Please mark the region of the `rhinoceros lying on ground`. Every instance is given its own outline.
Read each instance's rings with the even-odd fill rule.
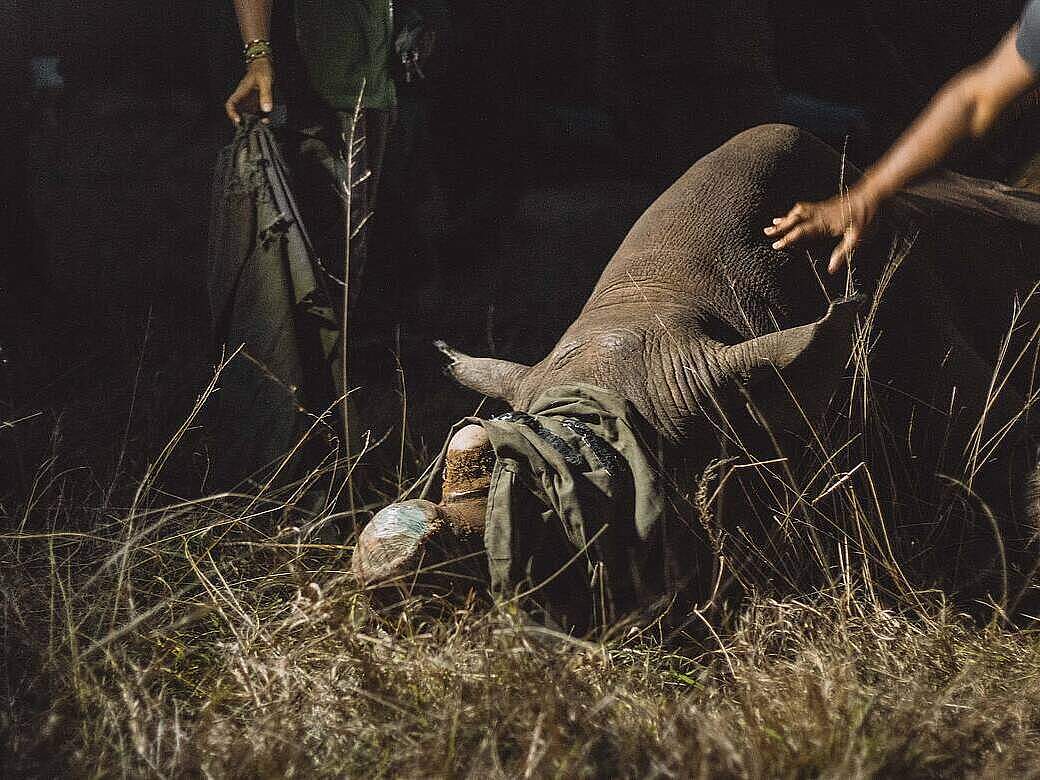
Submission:
[[[543,591],[572,626],[583,622],[582,610],[606,621],[695,583],[709,591],[722,575],[709,562],[727,529],[713,528],[700,498],[677,484],[753,450],[746,442],[756,440],[787,469],[840,424],[844,445],[815,475],[843,478],[838,463],[886,473],[890,492],[872,488],[876,503],[917,504],[921,514],[939,510],[935,473],[957,473],[971,500],[978,498],[1009,527],[1020,528],[1032,465],[1022,412],[1033,389],[1033,353],[1023,354],[1038,318],[1029,290],[1040,276],[1040,201],[1028,193],[951,174],[940,174],[897,197],[872,239],[858,251],[852,277],[822,278],[810,257],[828,257],[829,246],[783,253],[772,249],[761,228],[798,199],[824,199],[844,178],[856,177],[829,146],[793,126],[771,125],[747,130],[697,162],[639,218],[604,271],[583,310],[549,355],[535,366],[463,355],[442,344],[457,382],[508,403],[513,412],[492,420],[472,420],[449,441],[442,501],[409,500],[383,509],[361,533],[353,562],[354,571],[365,584],[412,583],[418,567],[453,556],[485,558],[492,586],[502,593]],[[849,432],[856,417],[887,429],[889,446],[880,453],[869,436]],[[1006,339],[1016,293],[1019,299],[1013,336]],[[830,428],[819,427],[830,404]]]

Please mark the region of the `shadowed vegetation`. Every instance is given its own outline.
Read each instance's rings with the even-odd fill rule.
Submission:
[[[4,539],[5,759],[11,772],[119,775],[310,776],[747,776],[1017,774],[1040,761],[1040,640],[1034,632],[976,626],[929,595],[914,609],[887,609],[859,591],[841,589],[778,602],[760,595],[682,636],[664,639],[653,626],[590,643],[526,624],[516,612],[459,608],[431,619],[413,603],[391,616],[374,611],[365,597],[344,582],[345,547],[312,543],[291,528],[277,536],[258,531],[265,510],[226,500],[141,512],[132,525],[124,517],[90,533],[8,534]]]
[[[4,705],[0,718],[8,774],[278,776],[927,776],[1020,774],[1040,766],[1040,637],[1030,628],[1009,628],[996,609],[988,621],[964,616],[937,591],[911,587],[900,571],[896,526],[870,498],[869,473],[862,465],[838,474],[818,472],[797,491],[790,489],[800,478],[767,461],[743,470],[758,477],[765,508],[784,530],[786,559],[747,546],[732,529],[712,528],[716,462],[689,496],[727,573],[733,554],[773,562],[769,576],[682,618],[683,628],[621,626],[605,636],[576,639],[528,622],[516,607],[407,601],[378,609],[349,576],[352,517],[313,497],[350,489],[348,463],[331,461],[291,486],[178,501],[158,485],[164,464],[194,422],[190,418],[134,485],[100,486],[84,473],[43,466],[29,494],[9,508],[2,546]],[[788,598],[761,588],[763,582],[823,564],[826,584]],[[358,503],[371,509],[391,498],[370,490]]]

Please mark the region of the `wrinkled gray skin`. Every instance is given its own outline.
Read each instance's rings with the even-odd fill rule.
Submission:
[[[462,384],[523,411],[544,389],[579,381],[617,392],[629,400],[667,441],[681,450],[717,430],[717,419],[750,400],[766,418],[785,428],[819,417],[846,371],[858,315],[866,315],[863,297],[851,299],[847,277],[822,279],[803,250],[773,251],[761,228],[797,200],[819,200],[832,195],[840,180],[858,176],[831,148],[806,132],[785,125],[766,125],[743,132],[695,164],[640,217],[604,270],[585,307],[548,356],[530,368],[503,360],[469,357],[440,344],[452,362],[448,371]],[[1012,295],[1038,279],[1036,257],[1021,250],[1036,234],[1021,227],[1001,192],[978,194],[974,180],[957,180],[893,203],[889,216],[855,257],[856,283],[869,294],[896,241],[905,234],[915,206],[945,215],[930,223],[885,292],[872,331],[878,335],[871,353],[871,379],[878,387],[893,387],[892,398],[915,396],[940,411],[978,403],[988,387],[993,365],[979,355],[994,354],[1008,320]],[[895,417],[899,435],[926,436],[943,425],[946,447],[961,453],[974,419],[943,413],[934,423],[910,425],[910,410]],[[997,407],[1012,409],[1021,399],[1009,388]],[[807,247],[813,257],[827,258],[830,246]],[[1026,218],[1035,219],[1040,208],[1026,203]],[[799,410],[789,401],[796,394]]]
[[[674,443],[684,441],[703,413],[741,377],[789,364],[819,333],[816,324],[779,334],[775,331],[817,321],[827,311],[827,301],[805,255],[774,251],[761,231],[773,214],[782,212],[795,200],[827,196],[838,182],[840,162],[832,149],[810,135],[787,126],[769,125],[746,131],[699,161],[657,200],[634,225],[601,276],[582,312],[547,357],[530,368],[504,361],[472,358],[454,353],[450,372],[462,384],[523,409],[548,387],[579,381],[611,390],[630,400],[652,425]],[[839,329],[832,350],[847,342],[850,320],[845,311],[827,326]]]

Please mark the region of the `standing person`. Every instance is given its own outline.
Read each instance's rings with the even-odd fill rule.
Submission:
[[[784,249],[804,241],[841,237],[830,258],[828,271],[833,274],[841,269],[885,201],[912,180],[938,165],[958,143],[967,138],[980,138],[991,129],[1002,112],[1017,98],[1036,84],[1040,73],[1040,0],[1030,0],[1017,25],[1010,30],[989,56],[958,74],[943,87],[911,126],[876,164],[870,168],[848,192],[818,203],[797,203],[785,216],[776,218],[763,231],[774,240],[773,249]]]
[[[382,164],[396,100],[395,86],[391,74],[393,43],[392,0],[298,0],[280,6],[278,47],[272,44],[272,0],[233,0],[245,49],[246,73],[224,105],[229,119],[238,124],[244,112],[268,114],[274,110],[274,86],[277,79],[288,106],[290,130],[287,150],[297,183],[296,191],[309,230],[328,271],[335,277],[345,262],[343,188],[347,179],[347,145],[351,136],[357,140],[350,177],[353,182],[351,225],[359,231],[350,241],[349,268],[352,306],[358,295],[368,252],[368,231],[361,227],[375,207]],[[354,117],[359,98],[361,109],[354,127]]]
[[[222,371],[217,434],[221,451],[235,455],[222,460],[219,479],[234,485],[244,476],[265,474],[288,482],[325,457],[334,436],[349,455],[358,452],[359,431],[346,399],[346,342],[344,303],[353,312],[368,252],[369,218],[375,206],[383,157],[396,96],[391,70],[393,22],[391,0],[278,0],[233,0],[243,41],[246,74],[224,104],[229,119],[244,126],[247,113],[267,117],[275,110],[275,79],[287,110],[286,126],[240,133],[218,160],[210,246],[210,299],[218,341],[242,353]],[[344,429],[337,433],[323,415],[332,408],[339,412]],[[348,284],[349,301],[344,301],[343,284]]]

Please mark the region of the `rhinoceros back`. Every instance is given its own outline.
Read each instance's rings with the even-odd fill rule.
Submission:
[[[791,126],[774,124],[751,128],[699,160],[650,206],[629,232],[600,279],[590,301],[590,306],[614,295],[642,294],[651,301],[657,293],[671,301],[682,300],[692,315],[718,318],[746,337],[814,319],[826,309],[826,301],[804,252],[774,251],[762,230],[772,217],[785,213],[798,200],[818,200],[836,194],[843,175],[842,158],[830,147],[806,131]],[[850,179],[858,178],[859,172],[847,165],[843,174]]]

